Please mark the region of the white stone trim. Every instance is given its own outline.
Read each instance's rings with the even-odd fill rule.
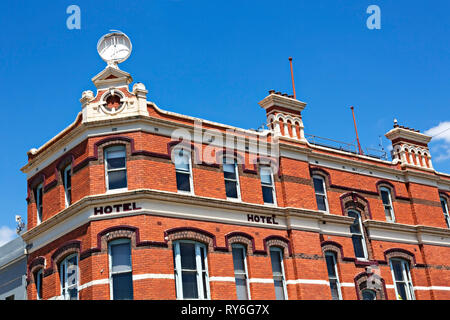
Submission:
[[[209,277],[209,281],[227,282],[233,282],[233,283],[235,282],[235,278],[233,277],[227,277],[215,276],[211,276],[213,277]]]
[[[175,278],[174,274],[160,274],[150,273],[148,274],[140,274],[134,275],[133,273],[132,277],[133,281],[135,281],[147,279],[167,279],[174,280]]]
[[[109,278],[103,278],[105,279],[100,279],[91,281],[81,285],[78,287],[78,291],[80,291],[92,286],[99,285],[103,285],[108,284],[109,286]]]

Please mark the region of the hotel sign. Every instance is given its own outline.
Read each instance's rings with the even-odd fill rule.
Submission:
[[[100,215],[114,213],[118,213],[132,211],[141,209],[143,208],[138,207],[136,203],[134,202],[130,202],[128,203],[124,203],[120,204],[110,205],[98,207],[94,207],[94,215]]]

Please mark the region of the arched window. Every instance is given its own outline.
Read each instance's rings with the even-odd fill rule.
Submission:
[[[367,259],[368,257],[367,249],[365,240],[363,227],[361,219],[361,216],[359,212],[352,210],[348,210],[348,216],[354,218],[354,222],[350,227],[350,231],[352,235],[352,239],[355,255],[355,257],[363,259]]]
[[[275,187],[273,177],[272,170],[270,166],[260,166],[260,172],[262,191],[264,203],[272,204],[276,204]]]
[[[239,183],[238,168],[237,163],[235,158],[231,158],[223,157],[223,167],[225,184],[226,194],[227,198],[232,199],[240,199],[240,192]]]
[[[178,192],[185,192],[189,193],[193,192],[193,185],[191,167],[190,154],[186,150],[182,149],[178,149],[174,151],[174,161],[176,174],[177,188]]]
[[[40,224],[42,221],[43,201],[43,183],[40,183],[34,190],[34,196],[36,205],[37,215],[37,224]]]
[[[209,281],[206,250],[206,246],[201,243],[185,240],[175,241],[173,248],[174,252],[175,277],[177,298],[180,299],[210,299],[209,288]]]
[[[440,200],[444,216],[444,218],[446,222],[448,228],[450,228],[450,218],[448,202],[446,198],[442,196],[441,195]]]
[[[382,200],[384,208],[386,219],[386,221],[391,222],[395,222],[395,217],[392,202],[392,198],[390,189],[386,187],[381,187],[380,190]]]
[[[70,206],[72,201],[71,189],[71,167],[70,165],[63,169],[62,173],[63,183],[65,195],[65,207],[66,207]]]
[[[368,289],[363,289],[361,293],[363,301],[364,300],[376,300],[376,292],[374,290]]]
[[[105,149],[105,160],[106,182],[107,190],[123,189],[127,189],[127,179],[126,156],[126,151],[125,146],[113,146]]]
[[[336,256],[334,252],[330,251],[326,251],[325,253],[325,257],[327,268],[330,286],[332,298],[332,300],[341,300],[342,298],[340,284],[337,267]]]
[[[131,244],[129,239],[118,239],[109,242],[108,244],[110,279],[110,295],[112,300],[132,300],[133,298],[132,262],[131,261]]]
[[[391,258],[390,261],[390,266],[394,283],[397,300],[414,300],[415,298],[414,294],[414,290],[411,278],[410,267],[408,261],[398,258]]]
[[[286,286],[284,269],[283,262],[283,252],[281,248],[275,247],[270,247],[270,255],[272,268],[276,300],[287,300],[287,293]]]
[[[326,187],[325,180],[322,176],[318,175],[313,175],[313,181],[315,192],[316,199],[318,210],[323,211],[328,211],[328,205],[326,191]]]
[[[250,300],[250,293],[248,279],[246,252],[245,246],[238,244],[232,244],[232,253],[234,269],[236,287],[237,297],[238,300]]]
[[[77,254],[71,254],[62,261],[59,266],[60,274],[61,293],[61,297],[65,300],[78,300],[78,285],[79,287],[78,278],[78,258]]]
[[[37,296],[37,300],[41,300],[42,298],[42,287],[43,273],[43,269],[41,268],[42,269],[37,270],[34,275],[34,279],[36,288]]]

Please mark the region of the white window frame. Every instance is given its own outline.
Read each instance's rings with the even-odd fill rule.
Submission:
[[[392,278],[397,300],[401,300],[398,292],[397,289],[397,283],[400,282],[405,284],[405,291],[407,296],[407,300],[415,300],[414,290],[414,286],[413,285],[410,271],[409,262],[403,259],[399,258],[391,258],[389,262],[391,270]],[[393,266],[393,261],[397,261],[401,263],[401,267],[403,275],[404,280],[402,281],[397,281],[395,277],[395,274]]]
[[[247,251],[245,246],[241,244],[232,244],[231,247],[233,248],[237,248],[243,250],[243,260],[244,267],[245,269],[243,274],[245,277],[247,292],[248,300],[251,300],[251,295],[249,283],[248,269],[247,264]],[[236,276],[236,270],[234,269],[235,276]],[[234,262],[234,258],[233,256],[233,260]],[[233,267],[234,268],[234,264]]]
[[[61,298],[64,300],[68,300],[69,296],[68,292],[71,287],[76,287],[77,289],[77,301],[79,298],[79,286],[80,288],[79,281],[79,260],[78,255],[79,254],[75,253],[69,255],[63,259],[59,265],[60,285]],[[77,265],[76,274],[77,280],[76,284],[72,285],[73,286],[68,286],[67,265],[67,261],[73,257],[77,258],[76,259],[76,267]],[[63,273],[63,265],[64,267],[64,278],[62,277]],[[65,288],[65,294],[62,293]]]
[[[273,246],[269,248],[269,256],[271,251],[275,252],[279,255],[281,267],[282,275],[282,283],[284,296],[284,300],[288,300],[287,288],[286,284],[286,280],[284,266],[283,250],[277,247],[273,247]],[[274,283],[273,281],[274,287],[275,285],[275,279],[273,274],[272,274]],[[271,267],[272,265],[272,260],[271,262]],[[269,258],[271,259],[270,255]]]
[[[35,274],[36,289],[37,293],[37,300],[41,300],[42,298],[41,294],[40,296],[40,292],[42,289],[43,271],[43,270],[41,267]]]
[[[194,195],[193,173],[192,168],[191,154],[184,149],[180,148],[182,149],[174,149],[175,154],[182,150],[183,152],[183,157],[186,157],[188,162],[189,170],[190,171],[181,170],[176,167],[176,163],[174,163],[175,167],[175,172],[178,173],[185,174],[189,174],[189,178],[190,190],[191,191],[177,190],[178,193],[190,194]],[[176,154],[174,160],[177,157]]]
[[[119,239],[113,240],[108,242],[108,248],[109,270],[109,280],[110,296],[110,300],[114,300],[113,276],[113,275],[117,274],[126,273],[131,273],[132,277],[133,297],[134,299],[134,290],[132,260],[132,255],[131,240],[127,238],[121,238],[123,239]],[[126,243],[130,245],[130,271],[114,272],[112,270],[112,254],[111,246],[119,244],[123,244]]]
[[[43,199],[42,200],[40,194],[41,192],[42,197],[43,198],[43,183],[40,183],[35,189],[35,198],[37,217],[37,225],[39,225],[42,221],[43,215],[42,217],[43,205]],[[40,193],[39,191],[40,189],[41,191]],[[40,206],[39,204],[40,202]]]
[[[390,217],[386,216],[386,219],[389,222],[395,222],[396,220],[393,206],[392,197],[392,193],[390,189],[386,187],[382,186],[384,187],[380,187],[380,195],[382,202],[385,214],[386,215],[386,210],[388,206],[388,208],[390,213]],[[389,204],[385,204],[383,200],[382,193],[383,191],[387,193],[388,195]]]
[[[269,187],[272,189],[272,193],[273,203],[264,202],[264,204],[268,205],[277,206],[276,192],[275,185],[274,177],[271,166],[265,165],[261,165],[260,167],[260,176],[261,186],[264,187]],[[272,182],[270,185],[266,183],[263,183],[262,178],[261,180],[262,175],[261,173],[263,170],[267,170],[270,172],[271,182]]]
[[[190,243],[195,244],[196,265],[197,277],[197,285],[198,299],[188,299],[191,300],[210,300],[210,287],[209,280],[208,261],[207,257],[208,253],[206,245],[195,241],[187,240],[179,240],[174,242],[175,266],[175,276],[176,288],[177,300],[184,300],[183,293],[182,271],[180,247],[180,243]],[[201,258],[201,252],[200,250],[201,246],[204,250],[205,255],[204,259],[205,271],[206,286],[207,296],[204,296],[203,285],[203,274]]]
[[[127,165],[126,146],[124,145],[113,145],[115,146],[111,146],[104,149],[104,159],[105,175],[106,189],[107,193],[111,193],[124,191],[128,190],[128,174]],[[125,156],[124,155],[125,161],[125,166],[121,168],[115,169],[108,169],[107,165],[108,157],[108,155],[107,157],[109,151],[120,150],[118,149],[123,149]],[[111,172],[117,171],[121,171],[125,169],[126,183],[127,186],[123,188],[111,189],[109,187],[109,177],[108,173]]]
[[[326,251],[325,254],[325,261],[327,268],[328,275],[330,286],[330,292],[331,290],[331,281],[329,280],[336,280],[337,289],[338,295],[338,299],[342,301],[342,297],[341,286],[338,272],[337,265],[336,254],[332,251]],[[331,277],[328,271],[328,265],[326,259],[327,256],[331,256],[333,260],[333,265],[335,276],[334,278]]]
[[[224,157],[223,160],[223,166],[225,163],[226,161],[233,160],[236,179],[235,180],[227,178],[225,178],[225,171],[223,167],[224,178],[224,182],[227,181],[232,181],[236,183],[236,188],[237,198],[227,197],[227,200],[236,201],[241,201],[241,196],[240,185],[239,178],[240,180],[237,159],[233,157]],[[226,163],[226,164],[230,165],[230,163]],[[226,191],[226,185],[225,187],[225,193]]]
[[[449,211],[448,200],[446,197],[440,195],[441,207],[443,203],[444,205],[442,209],[443,209],[444,218],[446,222],[448,228],[450,229],[450,215]]]
[[[71,165],[68,165],[63,171],[63,182],[65,197],[65,206],[66,208],[71,205],[72,201],[72,192],[71,194],[72,188],[72,178]],[[67,177],[68,177],[67,173],[70,172],[71,184],[71,185],[68,189],[67,186]],[[68,199],[68,198],[70,193],[70,203]]]
[[[349,210],[348,213],[352,212],[357,214],[358,218],[359,230],[360,228],[361,241],[363,249],[364,257],[356,257],[356,253],[355,252],[355,257],[359,260],[367,260],[368,258],[368,251],[365,236],[364,230],[362,222],[362,217],[360,213],[358,211],[354,210]],[[353,232],[352,235],[354,234]]]
[[[314,186],[315,198],[318,194],[319,195],[324,197],[325,207],[326,207],[325,211],[318,209],[320,211],[325,212],[329,212],[329,208],[327,195],[327,191],[326,186],[325,179],[323,176],[316,174],[314,174],[313,177],[313,187],[314,185],[314,179],[318,179],[321,180],[323,187],[324,193],[322,194],[318,192],[317,191]],[[318,208],[318,206],[317,199],[316,197],[316,203]]]

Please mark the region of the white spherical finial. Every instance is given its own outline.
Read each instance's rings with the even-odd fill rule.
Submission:
[[[132,48],[131,42],[127,35],[119,31],[111,30],[112,32],[105,35],[98,41],[97,46],[97,50],[101,58],[105,61],[111,66],[117,68],[117,64],[122,62],[126,60],[131,54]]]

